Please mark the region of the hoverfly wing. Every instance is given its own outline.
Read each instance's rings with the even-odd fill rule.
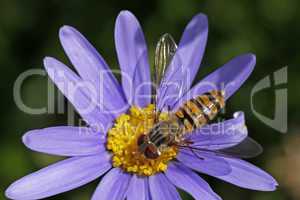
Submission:
[[[244,158],[252,158],[257,156],[263,152],[263,149],[261,145],[251,138],[249,137],[248,137],[245,139],[240,143],[232,147],[231,147],[217,151],[220,152],[222,154],[229,155],[233,157]]]
[[[155,54],[154,66],[155,68],[153,76],[154,83],[157,88],[161,83],[163,77],[166,71],[166,70],[170,63],[177,49],[177,45],[174,40],[172,36],[169,34],[167,33],[162,36],[161,37],[158,42],[156,47]]]
[[[263,149],[261,145],[256,142],[256,141],[249,137],[245,139],[240,143],[234,146],[228,148],[216,150],[208,149],[203,148],[191,145],[178,145],[179,148],[190,150],[194,155],[198,154],[195,152],[213,153],[213,154],[225,157],[234,158],[239,158],[243,159],[252,158],[257,156],[262,153]],[[196,156],[200,159],[201,156]]]
[[[157,101],[157,91],[161,84],[162,80],[169,65],[177,49],[177,45],[174,40],[172,36],[170,34],[166,33],[160,38],[156,46],[155,54],[154,67],[153,77],[152,78],[154,87],[153,92],[153,102],[156,106],[156,116],[155,121],[157,121],[159,110],[158,112]]]

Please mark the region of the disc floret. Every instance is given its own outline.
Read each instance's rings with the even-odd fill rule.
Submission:
[[[142,154],[138,151],[137,140],[141,134],[145,134],[153,127],[155,119],[155,107],[153,104],[149,104],[146,108],[141,108],[134,106],[131,107],[128,114],[123,114],[118,117],[115,122],[114,126],[110,129],[108,133],[107,144],[107,149],[111,151],[113,155],[112,160],[113,166],[122,168],[123,170],[127,172],[145,176],[150,176],[159,172],[162,172],[166,170],[169,162],[176,157],[177,153],[177,147],[170,147],[161,152],[162,154],[156,159],[148,159]],[[159,114],[159,120],[166,120],[169,116],[165,113]]]

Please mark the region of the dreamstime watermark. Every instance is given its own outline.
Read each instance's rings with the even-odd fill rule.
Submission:
[[[87,81],[82,79],[72,71],[54,67],[47,69],[47,72],[41,69],[31,69],[24,72],[19,75],[14,84],[13,94],[15,103],[20,110],[28,114],[36,115],[47,114],[62,114],[66,113],[68,117],[68,125],[75,125],[75,109],[86,122],[79,121],[80,125],[87,123],[94,129],[105,133],[112,125],[114,118],[127,111],[130,105],[137,104],[145,106],[150,103],[149,99],[154,99],[150,91],[157,90],[157,99],[158,107],[166,111],[175,110],[187,100],[211,90],[224,90],[226,98],[232,95],[239,87],[239,83],[229,82],[224,79],[224,84],[216,85],[211,81],[204,79],[198,85],[188,92],[191,81],[188,71],[175,72],[182,75],[174,78],[163,80],[159,86],[151,82],[144,82],[133,80],[134,75],[121,72],[117,70],[113,71],[114,74],[119,74],[122,78],[123,89],[113,75],[111,71],[101,71],[98,77]],[[283,133],[287,132],[287,88],[275,89],[275,98],[274,119],[270,119],[257,111],[253,100],[256,94],[265,89],[271,89],[271,75],[260,80],[252,89],[250,98],[251,108],[254,115],[261,121],[274,129]],[[47,87],[47,104],[40,108],[34,108],[24,103],[21,93],[24,82],[34,76],[49,77]],[[287,84],[287,66],[273,72],[275,85]],[[206,132],[220,132],[220,128],[229,134],[228,128],[224,127],[218,127]],[[65,96],[72,105],[65,108]],[[55,91],[55,87],[52,82],[57,86],[61,93]]]

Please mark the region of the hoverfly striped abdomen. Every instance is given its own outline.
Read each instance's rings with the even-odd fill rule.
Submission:
[[[204,95],[197,96],[191,99],[186,102],[175,112],[175,116],[177,117],[178,121],[184,128],[185,132],[190,132],[197,128],[199,128],[203,126],[209,122],[209,121],[213,120],[222,108],[224,108],[225,104],[224,98],[224,94],[222,91],[216,90],[212,90],[212,91],[202,94]]]

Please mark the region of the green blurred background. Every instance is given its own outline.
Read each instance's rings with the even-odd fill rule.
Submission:
[[[198,1],[194,0],[118,1],[98,1],[94,0],[86,1],[75,0],[69,1],[50,0],[46,1],[22,0],[0,0],[0,56],[1,76],[0,80],[1,94],[1,132],[0,149],[1,153],[0,176],[0,199],[5,199],[3,194],[6,187],[15,180],[31,172],[41,168],[61,158],[39,154],[26,149],[21,141],[21,137],[27,130],[51,126],[67,124],[67,114],[51,114],[33,115],[27,114],[18,109],[13,98],[13,85],[18,76],[23,72],[31,68],[42,69],[42,60],[45,55],[53,56],[69,64],[59,43],[58,36],[58,29],[65,24],[72,25],[81,31],[96,47],[102,55],[111,66],[117,66],[117,62],[113,39],[114,23],[120,10],[127,9],[133,12],[139,19],[144,30],[150,51],[150,58],[153,59],[153,51],[157,40],[165,32],[171,33],[178,41],[185,26],[192,16],[200,12],[207,14],[209,19],[209,38],[202,69],[198,78],[222,65],[234,56],[247,52],[254,52],[257,56],[257,65],[252,75],[244,85],[229,102],[227,112],[232,113],[238,110],[245,111],[250,135],[264,146],[265,152],[257,158],[250,161],[271,173],[279,182],[280,186],[277,191],[267,193],[245,190],[212,178],[205,177],[217,193],[227,200],[249,199],[263,200],[300,199],[300,131],[298,109],[299,94],[296,81],[300,68],[296,68],[296,63],[300,63],[299,50],[298,46],[300,33],[299,23],[300,15],[299,11],[300,5],[299,0],[228,0],[224,1],[216,0],[208,0]],[[288,134],[282,134],[261,122],[252,112],[250,106],[250,92],[257,82],[267,76],[287,65],[288,67],[288,83],[261,91],[254,99],[254,106],[261,113],[269,117],[274,115],[275,90],[289,87],[288,102]],[[47,105],[47,77],[35,76],[25,81],[22,88],[22,98],[27,105],[36,108]],[[91,184],[48,199],[67,199],[80,200],[89,199],[99,180]],[[187,200],[193,198],[182,192],[183,197]]]

